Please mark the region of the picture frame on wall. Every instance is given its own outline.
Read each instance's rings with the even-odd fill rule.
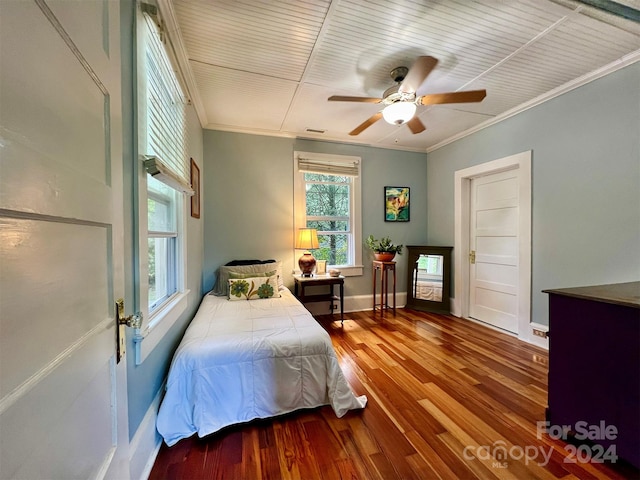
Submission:
[[[385,222],[406,222],[410,221],[410,187],[406,187],[384,186],[384,193],[385,215]]]
[[[198,219],[200,218],[200,170],[198,166],[192,157],[190,160],[190,178],[192,189],[194,190],[194,194],[191,197],[191,216]]]

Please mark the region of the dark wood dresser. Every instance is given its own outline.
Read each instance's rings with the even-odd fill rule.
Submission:
[[[611,425],[617,429],[616,438],[601,438],[613,435],[603,434],[591,441],[606,448],[613,448],[619,457],[640,468],[640,281],[610,285],[544,290],[549,296],[549,370],[547,419],[551,426],[569,426],[575,432],[577,426],[579,433],[589,429],[594,437],[599,436],[594,426]]]

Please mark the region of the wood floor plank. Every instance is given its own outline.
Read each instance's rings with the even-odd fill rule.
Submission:
[[[423,399],[419,403],[440,422],[442,423],[446,430],[443,434],[439,435],[439,439],[448,439],[447,445],[455,443],[462,445],[459,449],[451,450],[463,460],[467,468],[473,468],[476,462],[473,459],[490,467],[496,460],[487,456],[478,455],[478,452],[484,452],[485,447],[490,447],[493,443],[490,431],[483,431],[470,425],[472,423],[461,424],[461,417],[469,412],[461,411],[457,414],[453,412],[453,409],[442,409],[443,405],[440,403],[437,405],[429,399]],[[504,472],[500,472],[502,476]]]
[[[260,478],[260,459],[259,436],[257,428],[255,426],[251,426],[243,430],[242,453],[242,478]]]
[[[356,312],[347,315],[343,325],[330,316],[316,317],[329,333],[346,378],[356,393],[367,395],[369,400],[365,409],[351,412],[340,418],[327,406],[226,428],[203,439],[194,436],[171,447],[162,446],[150,475],[149,480],[216,479],[299,479],[310,480],[470,479],[640,479],[640,472],[627,464],[570,463],[566,444],[538,432],[536,422],[544,420],[547,395],[547,352],[510,336],[452,316],[398,309],[395,316],[391,313]],[[538,464],[518,452],[549,451],[548,462]],[[507,458],[503,458],[498,446],[508,446]]]
[[[523,395],[488,377],[484,377],[480,384],[476,385],[477,389],[486,393],[490,396],[495,398],[512,411],[528,419],[534,423],[542,418],[539,417],[540,405],[530,400],[527,396]]]
[[[370,441],[361,442],[359,437],[355,435],[350,429],[340,431],[340,436],[345,450],[355,471],[353,475],[345,478],[377,478],[377,472],[370,456],[380,452],[377,448],[366,450],[366,446]]]
[[[420,433],[414,430],[405,433],[407,437],[414,447],[418,454],[435,474],[434,478],[439,478],[443,480],[455,480],[459,479],[458,475],[452,470],[451,463],[447,458],[432,447],[432,443],[437,443],[438,448],[440,440],[434,435],[427,434],[432,442],[425,440],[424,433]]]
[[[497,468],[494,465],[495,460],[475,461],[465,459],[465,465],[473,474],[472,478],[476,478],[480,479],[489,480],[501,479],[508,480],[518,479],[517,475],[509,469]],[[454,455],[463,450],[468,446],[460,442],[455,436],[447,432],[438,437],[441,441],[449,450]]]
[[[309,442],[321,471],[325,471],[328,468],[333,468],[335,460],[342,460],[349,457],[344,450],[339,436],[331,428],[327,421],[321,415],[313,421],[303,423]]]
[[[438,478],[437,474],[423,459],[418,453],[407,457],[407,461],[411,468],[414,473],[414,478],[422,478],[427,479],[434,478]]]
[[[393,465],[385,455],[381,453],[377,453],[371,456],[372,461],[375,466],[378,478],[386,480],[388,479],[390,480],[403,478],[399,474],[395,469]]]

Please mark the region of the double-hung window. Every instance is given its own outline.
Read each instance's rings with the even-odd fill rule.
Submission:
[[[344,275],[362,275],[362,257],[360,189],[360,157],[320,154],[305,152],[294,152],[295,181],[294,183],[296,232],[298,228],[316,228],[320,247],[311,251],[316,260],[326,260],[329,267],[339,267]]]
[[[161,30],[157,9],[139,3],[140,9],[137,26],[138,38],[138,146],[141,167],[138,179],[139,217],[140,228],[138,245],[139,267],[139,308],[143,313],[144,321],[138,337],[145,339],[150,336],[156,339],[142,343],[142,349],[136,349],[136,362],[140,362],[185,310],[187,303],[187,292],[185,283],[186,245],[186,195],[193,193],[189,181],[189,162],[186,114],[188,102],[168,53],[167,37]]]
[[[155,310],[177,292],[178,277],[178,236],[177,217],[179,201],[178,194],[175,190],[149,175],[147,183],[148,230],[147,234],[148,246],[147,255],[148,267],[148,304],[150,313]]]

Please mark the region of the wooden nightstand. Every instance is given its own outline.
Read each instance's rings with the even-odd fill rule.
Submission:
[[[328,275],[318,275],[311,277],[303,277],[299,275],[294,275],[294,295],[298,298],[301,303],[305,304],[314,302],[331,301],[331,311],[333,314],[333,300],[340,300],[340,321],[344,322],[344,276],[332,277]],[[329,290],[325,293],[318,293],[310,295],[305,294],[306,287],[316,287],[318,286],[328,286]],[[339,296],[334,295],[334,286],[339,284]]]

